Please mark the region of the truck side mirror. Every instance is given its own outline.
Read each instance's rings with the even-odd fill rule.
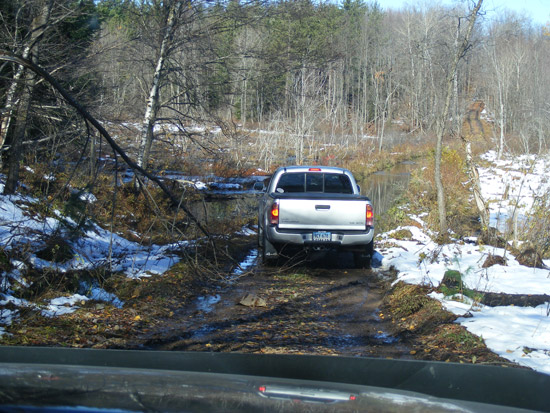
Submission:
[[[253,188],[256,191],[261,191],[263,192],[265,190],[263,182],[255,182]]]

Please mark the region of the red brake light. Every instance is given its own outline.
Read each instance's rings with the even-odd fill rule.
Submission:
[[[279,219],[279,205],[278,201],[277,201],[272,204],[270,216],[270,223],[273,225],[278,225]]]
[[[321,168],[309,168],[309,172],[310,171],[320,172],[321,170]]]
[[[354,395],[350,395],[349,400],[352,401],[356,400],[356,396]]]
[[[374,225],[374,214],[373,209],[371,205],[367,204],[366,209],[366,226],[369,227],[373,227]]]
[[[266,391],[266,387],[265,386],[261,386],[257,389],[261,392],[262,392],[262,393]]]

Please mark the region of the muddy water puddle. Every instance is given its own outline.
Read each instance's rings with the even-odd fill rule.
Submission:
[[[209,313],[213,311],[214,309],[215,304],[216,304],[221,300],[221,296],[218,294],[214,295],[208,296],[201,296],[197,298],[196,303],[197,310],[205,313]]]
[[[325,354],[355,356],[369,356],[399,358],[408,357],[409,351],[391,331],[392,325],[380,312],[385,283],[378,270],[364,270],[333,268],[320,269],[308,265],[281,272],[269,271],[257,266],[257,271],[217,290],[215,294],[198,297],[193,305],[184,310],[145,340],[145,347],[166,350],[205,351],[231,351],[265,353]],[[244,298],[256,298],[255,304],[242,304]]]

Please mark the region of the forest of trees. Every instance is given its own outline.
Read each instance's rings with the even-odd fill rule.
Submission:
[[[8,58],[17,55],[42,67],[99,120],[112,123],[133,122],[139,125],[135,157],[139,166],[148,167],[157,124],[171,124],[200,147],[209,146],[188,129],[193,125],[219,125],[226,140],[239,140],[238,128],[271,132],[257,135],[255,162],[267,169],[277,162],[273,147],[282,148],[297,164],[312,160],[313,148],[320,143],[353,147],[369,136],[370,149],[379,151],[394,142],[434,135],[443,110],[452,58],[467,29],[468,17],[476,2],[466,0],[454,6],[412,6],[387,12],[376,1],[348,0],[337,2],[302,0],[202,0],[11,0],[0,5],[0,85],[1,107],[0,144],[3,166],[8,175],[5,192],[15,191],[19,166],[25,156],[53,162],[62,148],[78,157],[93,153],[98,138],[50,85],[34,73]],[[459,56],[446,134],[458,137],[461,117],[473,101],[482,101],[494,121],[492,135],[496,150],[546,151],[550,134],[550,42],[548,27],[537,26],[527,19],[504,10],[497,19],[486,19],[482,8],[464,52]]]

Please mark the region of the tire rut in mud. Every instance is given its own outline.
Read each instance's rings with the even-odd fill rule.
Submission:
[[[208,351],[231,351],[265,353],[307,354],[326,354],[399,358],[408,356],[408,350],[392,332],[392,324],[380,310],[388,282],[389,275],[379,270],[366,270],[348,269],[338,260],[320,265],[306,265],[288,269],[268,269],[258,266],[254,274],[247,276],[196,299],[193,306],[181,310],[142,340],[144,347],[163,350]],[[239,304],[247,294],[257,306]]]

